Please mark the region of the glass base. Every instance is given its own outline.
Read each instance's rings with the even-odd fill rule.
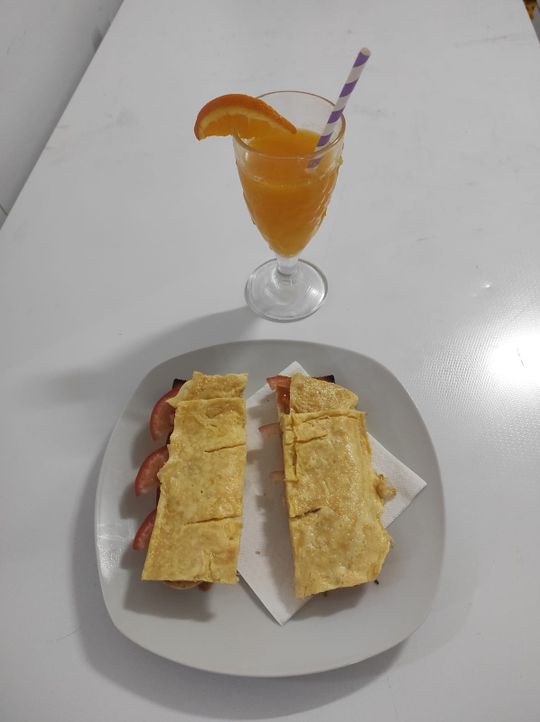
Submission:
[[[291,274],[284,274],[278,270],[277,261],[274,259],[266,262],[254,270],[248,279],[245,289],[245,297],[248,304],[253,311],[260,316],[274,321],[285,322],[300,320],[309,316],[319,309],[327,294],[327,280],[319,269],[307,261],[299,260]]]

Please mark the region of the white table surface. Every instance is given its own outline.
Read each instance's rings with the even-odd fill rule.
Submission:
[[[540,48],[520,0],[457,0],[444,4],[432,0],[235,3],[126,0],[2,230],[0,241],[2,538],[1,651],[1,718],[10,721],[180,720],[367,719],[425,722],[462,720],[527,721],[538,719],[540,704],[539,546],[540,308]],[[161,659],[124,639],[111,624],[100,595],[93,539],[93,503],[100,460],[114,421],[143,375],[162,360],[191,349],[227,340],[294,337],[353,348],[384,363],[408,389],[429,428],[439,457],[445,490],[447,538],[441,581],[430,617],[406,643],[365,663],[312,677],[251,680],[196,672]],[[249,271],[269,255],[245,211],[228,140],[195,141],[191,128],[198,108],[216,94],[296,87],[334,97],[361,45],[369,45],[374,55],[349,106],[344,164],[328,218],[306,255],[326,271],[331,289],[326,304],[315,316],[296,324],[278,325],[256,318],[244,307],[243,284]]]

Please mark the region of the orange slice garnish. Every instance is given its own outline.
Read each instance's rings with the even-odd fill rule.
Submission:
[[[215,98],[207,103],[200,111],[197,117],[194,129],[196,137],[200,140],[209,136],[219,136],[236,135],[244,139],[267,136],[285,131],[296,134],[296,127],[265,102],[257,98],[241,94],[230,94]]]

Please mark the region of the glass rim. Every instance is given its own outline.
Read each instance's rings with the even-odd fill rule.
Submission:
[[[255,149],[243,140],[238,135],[233,135],[233,142],[237,144],[245,150],[257,155],[285,160],[297,159],[303,159],[310,160],[321,157],[337,145],[342,139],[344,135],[346,127],[346,121],[343,113],[340,117],[340,126],[336,137],[330,142],[318,150],[312,152],[292,155],[284,155],[282,156]],[[281,90],[279,91],[271,91],[258,96],[257,99],[264,99],[270,96],[287,93],[308,96],[321,100],[328,104],[331,109],[336,105],[323,96],[305,91],[291,90]]]

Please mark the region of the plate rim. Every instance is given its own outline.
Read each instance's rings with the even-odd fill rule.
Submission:
[[[314,341],[287,339],[249,339],[218,343],[188,350],[165,359],[149,369],[136,385],[123,406],[112,428],[102,457],[98,477],[94,505],[94,543],[101,591],[106,610],[113,625],[121,634],[139,647],[158,656],[179,665],[205,672],[227,676],[253,678],[284,678],[305,676],[322,673],[358,664],[377,657],[405,642],[426,620],[431,612],[436,595],[440,585],[446,540],[446,514],[443,482],[438,458],[432,438],[420,412],[409,393],[394,372],[377,360],[357,350]],[[260,346],[278,344],[323,348],[339,352],[351,353],[364,359],[378,367],[384,372],[391,374],[414,409],[430,449],[440,485],[440,497],[443,527],[441,533],[441,546],[436,575],[429,604],[425,605],[420,619],[401,639],[386,645],[375,653],[362,656],[350,655],[339,661],[307,664],[308,669],[289,670],[284,672],[260,671],[255,670],[249,673],[232,670],[224,670],[222,665],[215,666],[210,662],[203,665],[178,659],[166,653],[148,647],[132,636],[111,611],[104,587],[105,581],[102,575],[98,542],[98,518],[103,493],[106,462],[116,433],[134,397],[150,376],[161,367],[190,354],[211,352],[222,347]]]

